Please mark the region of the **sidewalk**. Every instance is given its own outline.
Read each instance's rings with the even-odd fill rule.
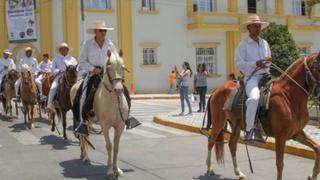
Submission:
[[[199,133],[200,127],[202,126],[203,116],[204,118],[204,113],[200,113],[194,112],[198,109],[198,105],[197,104],[193,104],[193,111],[194,113],[191,115],[179,116],[178,114],[180,113],[180,109],[177,109],[173,111],[166,114],[161,114],[157,116],[154,116],[154,122],[157,123],[167,126],[192,132]],[[309,147],[302,145],[295,141],[291,140],[286,142],[286,151],[287,153],[296,155],[309,158],[314,159],[314,152]],[[307,134],[313,138],[316,142],[320,143],[320,128],[319,130],[316,126],[308,125],[307,125],[304,130],[305,130]],[[274,149],[274,138],[269,137],[266,143],[258,146],[260,147],[270,149]],[[239,143],[243,143],[241,139]]]

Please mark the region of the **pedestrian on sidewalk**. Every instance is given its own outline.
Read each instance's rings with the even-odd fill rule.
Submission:
[[[191,106],[188,95],[189,87],[191,85],[191,81],[192,71],[188,62],[184,62],[182,65],[182,69],[183,68],[179,74],[179,72],[176,66],[175,65],[175,70],[177,78],[181,79],[181,84],[180,82],[179,90],[181,106],[182,111],[181,112],[179,115],[184,115],[184,100],[186,100],[189,110],[188,114],[186,115],[192,115],[192,111]]]
[[[168,94],[173,94],[175,90],[175,83],[176,81],[175,76],[175,72],[176,71],[172,70],[169,75],[169,87],[170,85],[169,89]]]
[[[205,110],[206,97],[207,89],[207,75],[206,68],[205,64],[199,64],[197,68],[197,72],[194,76],[193,86],[194,92],[194,94],[199,94],[200,98],[199,105],[199,110],[196,112],[204,112]]]

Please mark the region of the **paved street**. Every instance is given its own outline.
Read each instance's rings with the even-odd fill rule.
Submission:
[[[171,180],[186,180],[191,179],[208,180],[223,179],[227,180],[236,178],[233,174],[233,170],[228,148],[226,148],[226,158],[225,165],[219,166],[215,164],[215,159],[213,154],[212,160],[214,164],[215,171],[218,175],[210,177],[203,176],[206,170],[205,160],[206,154],[206,140],[203,136],[155,124],[152,121],[153,116],[172,111],[179,108],[179,100],[133,100],[132,114],[141,121],[143,125],[132,130],[125,131],[121,142],[119,166],[125,171],[124,177],[118,178],[125,180],[162,180],[166,179]],[[34,180],[57,179],[86,179],[90,180],[101,179],[106,179],[106,153],[104,139],[102,135],[92,135],[93,142],[96,147],[95,151],[91,150],[89,154],[92,161],[91,165],[84,165],[79,159],[80,152],[78,144],[72,133],[70,125],[68,133],[71,141],[64,141],[61,136],[56,132],[52,133],[46,119],[37,119],[36,128],[29,130],[24,130],[22,118],[12,120],[2,117],[0,123],[0,179],[8,180],[15,179],[30,179]],[[273,151],[251,147],[249,149],[253,162],[255,173],[250,173],[244,146],[239,144],[239,150],[238,154],[239,164],[243,171],[249,178],[254,180],[275,179],[276,175],[275,160],[275,154]],[[313,164],[312,160],[289,155],[285,155],[284,179],[298,180],[305,179],[311,172]],[[68,124],[71,125],[71,113],[69,113],[69,119]],[[201,119],[195,119],[192,121],[201,121]],[[61,123],[58,130],[62,130]]]

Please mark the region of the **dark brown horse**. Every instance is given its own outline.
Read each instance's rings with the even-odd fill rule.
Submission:
[[[282,180],[283,162],[286,140],[293,139],[313,149],[316,153],[315,162],[312,174],[307,178],[310,180],[316,180],[320,170],[319,157],[320,159],[320,146],[309,137],[306,134],[303,129],[308,122],[309,118],[307,104],[308,97],[311,96],[319,98],[320,93],[320,54],[312,54],[305,58],[300,58],[288,68],[285,74],[275,80],[271,93],[269,104],[269,110],[266,116],[260,120],[266,135],[275,138],[277,176],[277,180]],[[232,156],[235,174],[242,179],[246,179],[246,176],[243,174],[238,166],[236,158],[237,142],[239,138],[241,129],[244,129],[244,125],[241,120],[240,126],[234,128],[238,120],[232,112],[223,110],[224,105],[229,96],[231,91],[237,87],[236,83],[232,81],[228,81],[217,88],[213,93],[208,107],[212,123],[212,130],[208,141],[207,170],[207,174],[213,174],[213,170],[211,166],[211,150],[215,145],[216,158],[218,162],[223,162],[223,143],[214,143],[217,142],[223,142],[224,137],[223,132],[224,126],[227,120],[231,125],[233,130],[229,144],[230,151]]]
[[[6,116],[10,111],[10,116],[12,116],[12,105],[11,101],[12,99],[15,95],[15,90],[14,92],[15,87],[15,83],[18,79],[19,77],[19,73],[15,70],[13,69],[8,72],[3,80],[3,96],[2,100],[3,108],[5,112]]]
[[[43,95],[47,97],[48,98],[49,93],[51,85],[54,79],[54,75],[51,73],[45,72],[43,73],[42,74],[43,78],[42,85],[42,89]],[[41,104],[42,108],[46,107],[47,105],[47,98],[45,102]]]
[[[26,127],[30,129],[32,128],[33,122],[34,110],[34,106],[37,100],[37,87],[35,81],[35,80],[28,65],[24,64],[21,67],[21,80],[20,91],[21,99],[23,106],[22,110],[24,114],[24,118]]]
[[[66,141],[67,139],[66,128],[67,124],[66,119],[66,114],[72,107],[70,99],[70,91],[72,87],[77,81],[77,64],[76,66],[72,65],[68,65],[70,66],[67,66],[65,71],[59,81],[59,85],[57,91],[57,95],[54,101],[57,116],[60,121],[62,118],[63,128],[63,136]],[[54,131],[56,127],[55,118],[55,112],[51,112],[49,117],[52,121],[52,126],[51,130]]]

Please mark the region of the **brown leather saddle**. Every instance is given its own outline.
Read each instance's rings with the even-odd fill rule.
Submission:
[[[256,114],[256,119],[261,119],[261,118],[266,116],[268,112],[269,106],[269,100],[273,83],[269,74],[265,74],[261,79],[259,82],[260,96],[260,98],[258,108]],[[241,119],[245,122],[246,103],[247,97],[247,96],[245,92],[245,88],[244,75],[237,80],[239,85],[237,91],[234,96],[231,108],[231,111],[236,115],[237,119]]]

